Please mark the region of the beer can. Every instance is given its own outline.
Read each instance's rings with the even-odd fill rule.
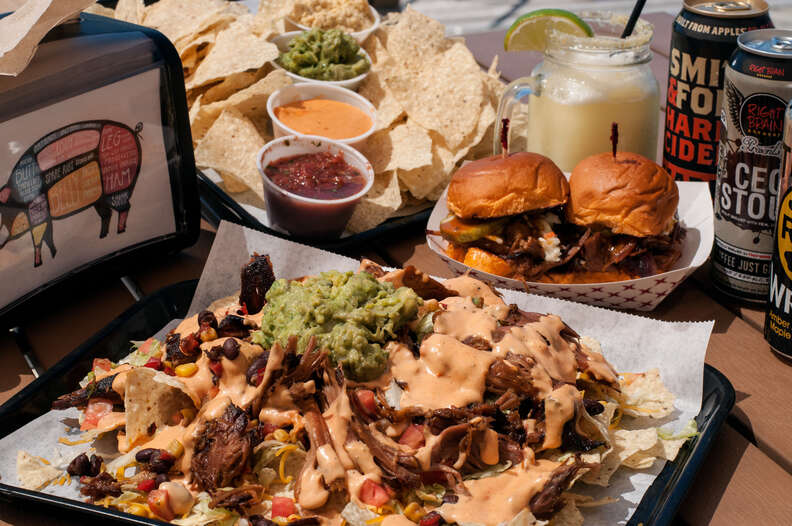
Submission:
[[[789,104],[785,113],[783,139],[783,158],[778,197],[779,195],[773,238],[774,243],[770,271],[768,301],[763,334],[773,350],[788,358],[792,358],[792,104]]]
[[[743,33],[738,39],[738,48],[733,54],[725,71],[723,108],[721,112],[722,130],[719,145],[717,175],[714,204],[715,220],[715,241],[712,254],[712,281],[717,290],[736,298],[755,303],[765,303],[768,297],[770,264],[773,247],[773,233],[782,157],[784,115],[787,104],[792,98],[792,30],[765,29]]]
[[[665,129],[663,140],[663,167],[678,180],[694,180],[709,181],[713,192],[718,152],[720,111],[721,107],[724,68],[737,45],[737,36],[749,30],[774,27],[769,17],[767,3],[763,0],[719,1],[685,0],[681,11],[674,21],[670,47]]]

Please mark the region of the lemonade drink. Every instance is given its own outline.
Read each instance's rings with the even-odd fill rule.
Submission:
[[[512,151],[532,151],[548,156],[564,171],[571,171],[577,163],[588,156],[610,150],[610,132],[613,121],[619,124],[619,148],[655,159],[657,155],[659,105],[658,84],[649,66],[652,53],[649,46],[652,36],[652,25],[640,19],[631,37],[621,39],[617,37],[627,18],[606,14],[589,14],[582,17],[595,31],[595,37],[575,36],[558,33],[550,34],[544,61],[534,69],[531,76],[514,82],[505,93],[501,106],[502,116],[511,118],[510,142]]]

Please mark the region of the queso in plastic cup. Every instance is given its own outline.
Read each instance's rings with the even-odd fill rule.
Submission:
[[[347,123],[339,122],[346,118],[337,114],[332,116],[322,113],[315,113],[313,116],[306,114],[312,126],[314,133],[288,126],[278,115],[283,108],[291,107],[293,109],[301,108],[305,111],[311,111],[310,106],[318,101],[322,101],[345,108],[368,120],[370,124],[356,134],[348,137],[330,136],[331,139],[358,149],[374,131],[376,127],[376,110],[370,102],[358,94],[346,89],[322,84],[308,83],[287,86],[277,91],[269,97],[266,108],[273,125],[273,131],[276,138],[288,135],[308,136],[313,135],[322,135],[320,129],[335,129],[339,126]]]
[[[257,162],[262,178],[267,209],[271,223],[284,229],[295,236],[313,239],[332,239],[340,236],[360,199],[368,192],[374,181],[373,168],[366,158],[352,147],[323,137],[290,135],[278,138],[266,144],[259,152]]]

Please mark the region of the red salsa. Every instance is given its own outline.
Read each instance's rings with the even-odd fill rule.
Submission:
[[[351,196],[361,191],[367,182],[365,177],[356,169],[346,163],[342,154],[333,155],[327,152],[305,154],[282,158],[268,165],[265,169],[265,173],[277,186],[297,195],[308,198],[329,200],[340,199]]]

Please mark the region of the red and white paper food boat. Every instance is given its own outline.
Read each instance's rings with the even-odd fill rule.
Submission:
[[[713,243],[714,227],[713,207],[708,184],[699,182],[677,182],[680,199],[678,209],[679,219],[687,230],[681,257],[672,270],[658,275],[619,282],[582,284],[557,284],[533,282],[524,283],[518,280],[503,277],[477,270],[451,258],[445,252],[448,243],[438,235],[427,235],[427,242],[430,248],[448,263],[453,272],[459,275],[469,272],[472,276],[500,287],[506,287],[598,306],[645,311],[651,311],[685,279],[708,259]],[[427,230],[438,231],[441,221],[449,215],[446,203],[446,192],[438,201],[428,221]]]

